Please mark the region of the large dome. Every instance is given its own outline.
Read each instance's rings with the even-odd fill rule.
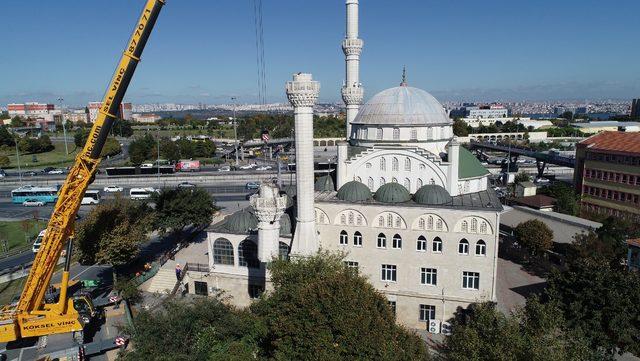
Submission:
[[[382,91],[375,95],[365,104],[361,107],[356,117],[352,123],[357,124],[380,125],[396,125],[400,126],[407,125],[430,125],[451,125],[452,122],[447,115],[443,107],[432,95],[425,91],[417,88],[406,86],[399,86]]]

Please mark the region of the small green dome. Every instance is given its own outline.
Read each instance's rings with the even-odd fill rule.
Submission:
[[[448,192],[442,186],[433,184],[423,185],[414,195],[413,198],[415,202],[420,204],[427,205],[440,205],[450,203],[452,198]]]
[[[395,182],[390,182],[392,183],[387,183],[378,188],[374,196],[375,200],[380,202],[387,203],[401,203],[409,201],[412,197],[405,187]]]
[[[371,191],[367,186],[360,182],[354,180],[346,183],[338,190],[337,194],[337,198],[344,201],[355,202],[362,202],[371,199]]]
[[[278,233],[282,236],[291,235],[292,233],[292,225],[290,216],[286,213],[284,213],[281,217],[279,222],[280,224],[280,233]]]
[[[253,214],[245,210],[241,210],[232,214],[233,215],[228,216],[225,222],[225,228],[229,231],[235,233],[247,233],[253,230],[257,229],[258,223],[257,217]]]
[[[335,186],[332,177],[329,175],[324,175],[326,176],[322,176],[317,179],[314,185],[314,190],[317,191],[333,191],[335,190]]]

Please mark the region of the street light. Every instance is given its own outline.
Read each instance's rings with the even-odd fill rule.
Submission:
[[[63,108],[63,103],[64,99],[62,98],[58,98],[57,100],[59,101],[60,105],[61,118],[62,122],[63,132],[65,148],[65,157],[69,154],[68,149],[66,132],[66,128],[65,124]]]
[[[235,164],[237,168],[239,164],[238,155],[238,143],[237,130],[236,109],[236,102],[237,98],[235,97],[231,97],[231,99],[233,103],[233,111],[234,137],[235,157]]]

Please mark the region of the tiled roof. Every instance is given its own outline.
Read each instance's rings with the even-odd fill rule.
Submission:
[[[552,207],[554,206],[556,200],[554,198],[544,195],[532,195],[534,196],[519,197],[514,199],[514,203],[515,202],[519,204],[537,209]]]
[[[620,132],[606,131],[608,132],[603,132],[588,138],[580,143],[580,144],[585,146],[591,150],[597,150],[640,154],[640,132]]]

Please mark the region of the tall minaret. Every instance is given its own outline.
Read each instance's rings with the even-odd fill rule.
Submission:
[[[314,191],[313,127],[313,107],[318,97],[320,86],[319,82],[313,81],[311,74],[299,73],[293,75],[293,81],[286,82],[286,94],[294,110],[295,143],[296,155],[297,219],[291,250],[292,255],[308,255],[315,254],[318,249],[318,239],[315,226]]]
[[[345,55],[346,63],[346,80],[342,90],[342,97],[346,107],[346,137],[348,141],[351,136],[351,123],[355,118],[358,112],[359,106],[363,100],[363,91],[359,78],[359,71],[360,55],[362,51],[363,41],[358,38],[359,34],[359,23],[358,14],[359,0],[346,0],[347,15],[346,28],[346,37],[342,43],[342,48]]]
[[[278,188],[268,184],[261,184],[259,193],[250,197],[250,205],[255,209],[255,214],[259,221],[258,226],[258,259],[262,262],[270,262],[274,257],[278,257],[279,249],[280,219],[283,214],[286,207],[286,196],[280,196]]]

